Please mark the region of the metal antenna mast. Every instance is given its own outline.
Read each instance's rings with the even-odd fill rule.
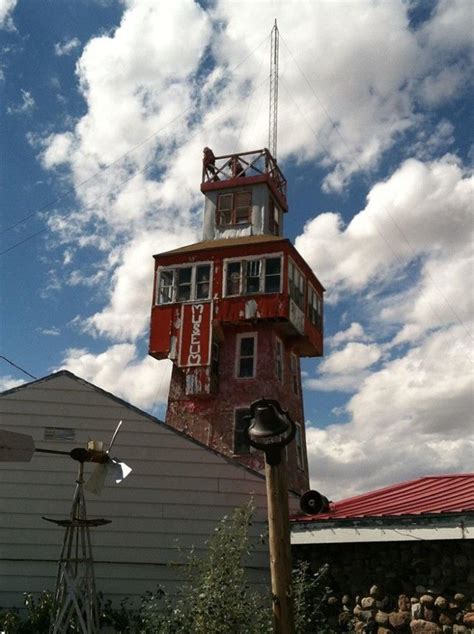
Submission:
[[[268,147],[271,154],[277,160],[277,136],[278,102],[278,74],[279,52],[279,33],[277,24],[276,18],[271,34],[270,78],[269,118],[269,130]]]

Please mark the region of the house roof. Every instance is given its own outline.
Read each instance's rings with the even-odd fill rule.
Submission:
[[[160,256],[177,254],[191,252],[199,250],[207,250],[222,249],[223,247],[242,246],[261,243],[289,242],[289,240],[280,236],[265,235],[256,235],[242,236],[234,238],[227,238],[208,240],[188,245],[169,251],[158,254]]]
[[[148,419],[152,422],[161,425],[176,434],[212,453],[219,456],[227,462],[260,478],[265,478],[262,474],[212,448],[169,425],[163,421],[144,411],[121,398],[87,381],[67,370],[61,370],[44,377],[20,385],[0,393],[0,398],[10,395],[33,386],[38,386],[42,383],[53,380],[58,377],[65,376],[70,378],[83,385],[87,386],[95,391],[125,407]]]
[[[449,513],[474,512],[474,473],[428,476],[396,484],[334,503],[331,503],[329,512],[313,515],[299,515],[292,518],[293,523],[324,522],[334,520],[349,520],[363,518],[373,518],[434,515]]]

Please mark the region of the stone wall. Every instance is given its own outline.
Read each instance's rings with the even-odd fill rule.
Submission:
[[[474,540],[430,541],[390,542],[294,546],[294,557],[311,562],[312,571],[318,570],[324,563],[330,564],[325,584],[331,588],[325,608],[333,632],[370,632],[376,634],[388,634],[392,632],[419,634],[423,633],[444,634],[474,634]]]

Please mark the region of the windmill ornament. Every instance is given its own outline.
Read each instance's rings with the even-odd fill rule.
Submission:
[[[63,455],[68,455],[79,463],[77,476],[70,514],[67,519],[56,519],[43,517],[43,519],[65,529],[63,542],[58,567],[50,634],[61,634],[68,631],[71,624],[75,623],[78,631],[84,634],[94,634],[99,631],[99,614],[90,533],[90,528],[108,524],[111,520],[103,519],[87,519],[84,489],[99,496],[109,474],[118,484],[130,474],[131,468],[116,458],[110,457],[110,452],[122,424],[120,420],[107,450],[103,451],[103,443],[99,441],[89,441],[87,448],[74,448],[71,452],[36,448],[32,436],[0,429],[0,462],[29,462],[35,452]],[[86,483],[84,479],[84,462],[96,463],[95,469]]]

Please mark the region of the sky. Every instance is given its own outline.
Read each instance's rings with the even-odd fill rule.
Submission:
[[[276,17],[280,33],[278,161],[289,182],[289,208],[284,229],[325,287],[325,357],[302,362],[311,486],[334,500],[421,475],[473,471],[472,371],[473,301],[472,230],[472,79],[470,75],[474,6],[471,0],[406,1],[335,0],[293,1],[91,0],[0,0],[0,81],[2,122],[0,260],[2,271],[0,390],[32,380],[8,360],[37,378],[64,368],[160,417],[164,418],[171,364],[146,356],[153,277],[153,254],[200,240],[203,199],[199,190],[202,148],[209,145],[217,155],[267,146],[270,33]]]

